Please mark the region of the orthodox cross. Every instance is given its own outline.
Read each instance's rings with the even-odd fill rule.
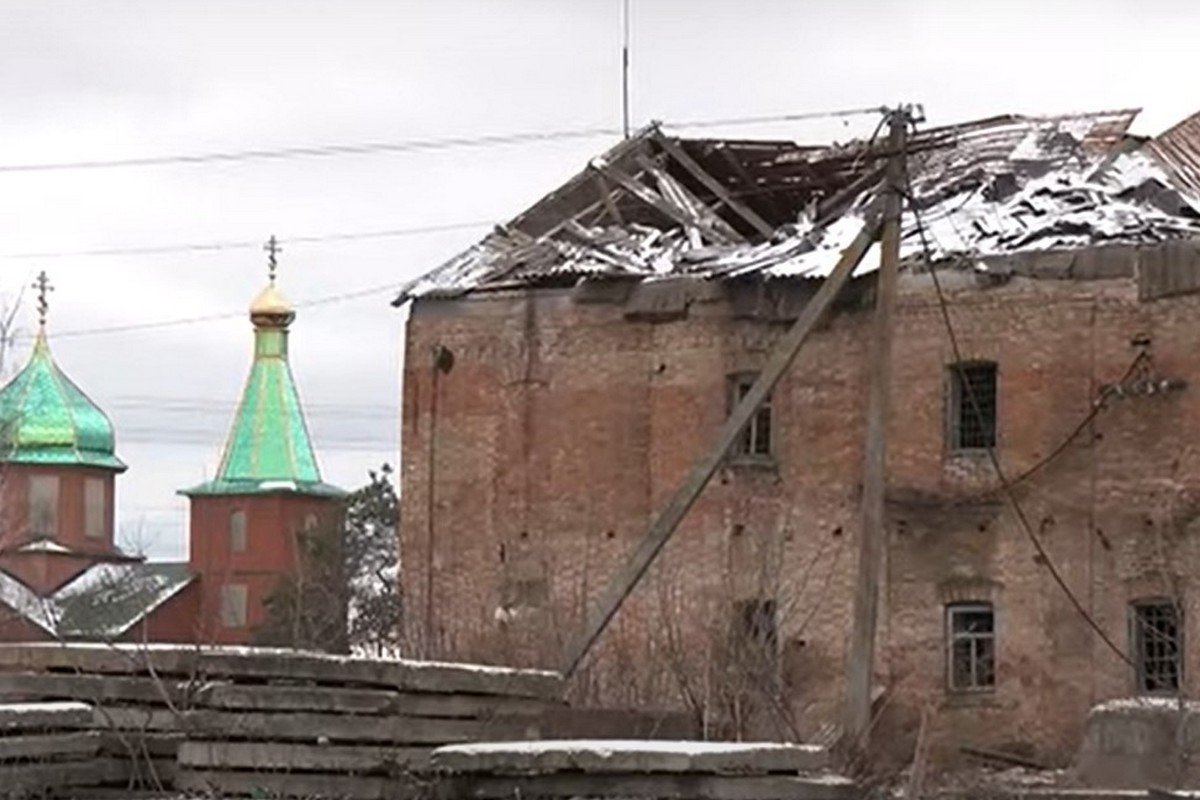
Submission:
[[[39,325],[44,327],[46,322],[48,310],[48,293],[54,290],[44,269],[37,277],[32,287],[37,290],[37,308]]]
[[[264,246],[264,250],[268,253],[268,269],[270,282],[274,285],[278,265],[277,260],[278,253],[282,252],[282,248],[278,243],[276,238],[273,234]]]

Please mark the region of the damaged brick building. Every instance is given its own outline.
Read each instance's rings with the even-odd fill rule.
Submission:
[[[1191,240],[1200,233],[1200,124],[1193,119],[1149,140],[1127,133],[1136,111],[1046,118],[1007,116],[917,132],[906,156],[912,188],[902,225],[902,267],[894,328],[886,496],[887,538],[876,668],[881,723],[908,742],[924,709],[937,737],[1062,761],[1073,753],[1089,706],[1112,697],[1195,688],[1197,596],[1191,577],[1200,567],[1200,452],[1191,437],[1200,429],[1200,256]],[[789,142],[678,139],[653,127],[614,147],[563,186],[459,256],[408,286],[396,303],[409,303],[402,427],[402,575],[408,636],[415,652],[444,658],[555,666],[567,641],[693,463],[709,448],[730,409],[861,226],[863,208],[878,191],[886,154],[878,141],[812,148]],[[792,366],[575,678],[577,697],[603,704],[684,707],[707,724],[754,716],[783,736],[818,737],[839,720],[854,599],[875,248]],[[1012,489],[1004,491],[988,453],[996,454]],[[945,296],[934,290],[932,260]]]

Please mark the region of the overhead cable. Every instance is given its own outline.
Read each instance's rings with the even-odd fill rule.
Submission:
[[[23,173],[210,164],[376,154],[426,152],[463,148],[482,148],[622,135],[621,128],[601,126],[566,130],[522,132],[473,136],[331,144],[155,156],[9,164],[0,164],[0,173]],[[665,127],[680,129],[791,122],[830,118],[838,118],[879,112],[878,107],[764,116],[756,116],[660,123]]]

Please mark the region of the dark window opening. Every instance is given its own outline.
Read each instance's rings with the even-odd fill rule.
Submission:
[[[1147,693],[1176,692],[1180,687],[1182,674],[1182,651],[1181,642],[1182,630],[1179,609],[1171,600],[1136,602],[1132,609],[1132,648],[1135,658],[1137,686],[1138,691]]]
[[[986,691],[995,688],[995,627],[994,612],[991,604],[963,604],[947,606],[948,650],[948,674],[949,688],[954,691]]]
[[[994,448],[997,440],[997,364],[990,362],[968,362],[950,366],[951,389],[950,406],[950,444],[952,450],[973,450]]]
[[[734,456],[769,458],[772,453],[772,416],[771,399],[769,394],[752,417],[736,443],[733,452]],[[731,381],[730,413],[747,394],[757,378],[758,374],[741,374],[733,377]]]
[[[740,638],[744,644],[753,644],[772,652],[777,648],[778,640],[777,617],[777,603],[773,600],[754,599],[737,603],[737,614]]]

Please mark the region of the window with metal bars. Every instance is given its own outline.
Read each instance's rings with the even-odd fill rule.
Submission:
[[[997,439],[997,365],[993,362],[974,361],[954,364],[950,368],[950,382],[949,423],[950,449],[954,451],[983,450],[995,447]]]
[[[964,692],[993,690],[995,686],[995,622],[993,606],[985,603],[965,603],[947,606],[946,613],[948,641],[948,685],[951,690]]]
[[[1180,609],[1171,600],[1148,600],[1133,603],[1131,617],[1131,649],[1135,658],[1137,687],[1138,691],[1148,693],[1176,692],[1180,688],[1182,673],[1182,630]]]
[[[771,399],[769,395],[752,417],[733,448],[732,455],[736,457],[745,457],[759,459],[769,459],[772,454],[772,414]],[[729,409],[730,413],[746,395],[758,377],[757,373],[745,373],[732,376],[730,380],[730,396]]]

